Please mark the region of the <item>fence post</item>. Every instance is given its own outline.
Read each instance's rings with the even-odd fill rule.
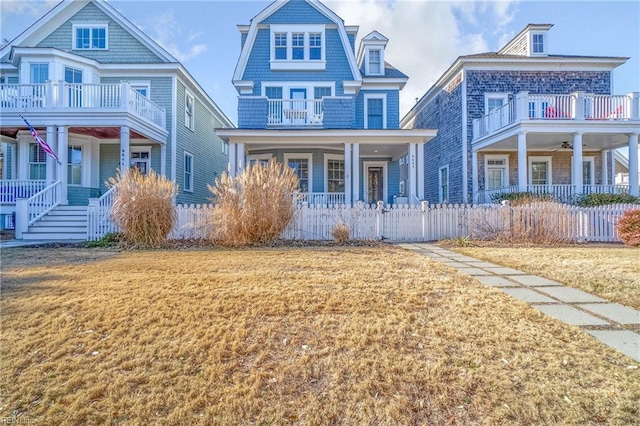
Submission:
[[[98,206],[99,200],[98,198],[89,198],[88,202],[87,213],[87,240],[90,241],[96,240],[102,237],[104,235],[99,235],[99,231],[96,225],[96,214]]]
[[[384,203],[383,201],[379,201],[377,202],[376,211],[377,211],[376,218],[376,237],[382,240],[384,237],[384,221],[383,217],[384,211]]]
[[[429,213],[428,206],[428,201],[421,201],[422,220],[422,240],[423,242],[427,241],[427,217]]]
[[[28,198],[16,198],[16,208],[15,231],[15,239],[22,239],[23,233],[28,231],[28,223],[29,219],[28,212]]]

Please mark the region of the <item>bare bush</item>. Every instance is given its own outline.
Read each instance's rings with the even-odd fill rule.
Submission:
[[[293,217],[295,210],[292,200],[292,193],[298,186],[298,179],[293,169],[275,161],[270,161],[266,164],[255,163],[247,166],[242,173],[233,178],[226,173],[216,179],[215,186],[209,186],[216,208],[212,210],[205,226],[208,238],[215,243],[226,246],[240,246],[272,242],[279,237]]]
[[[349,226],[345,223],[338,223],[333,226],[331,233],[332,237],[336,242],[340,244],[344,244],[348,243],[350,239],[350,235]]]
[[[146,175],[141,174],[138,169],[134,168],[121,173],[119,171],[115,178],[108,178],[107,187],[117,186],[111,214],[114,223],[119,227],[126,242],[133,244],[154,247],[164,244],[176,220],[176,214],[173,199],[177,193],[177,185],[165,177],[152,170]]]
[[[640,247],[640,210],[631,210],[624,213],[624,214],[618,223],[617,228],[620,240],[625,244],[631,246]]]
[[[480,210],[472,221],[473,235],[476,238],[510,244],[519,244],[523,243],[553,245],[565,244],[571,241],[570,237],[571,218],[568,206],[555,202],[536,202],[519,204],[515,206],[509,206]]]

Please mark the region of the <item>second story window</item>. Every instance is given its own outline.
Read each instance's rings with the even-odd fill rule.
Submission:
[[[532,53],[538,53],[536,54],[544,53],[544,38],[543,34],[533,34],[532,39]]]
[[[86,25],[73,24],[73,48],[77,50],[93,49],[104,50],[108,48],[108,33],[106,24]]]
[[[287,33],[275,33],[275,60],[287,60]]]
[[[322,59],[322,33],[309,33],[309,52],[311,60],[318,60]]]
[[[292,33],[292,60],[305,60],[305,45],[304,41],[305,35],[304,33]]]

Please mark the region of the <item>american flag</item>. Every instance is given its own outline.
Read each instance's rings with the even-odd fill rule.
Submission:
[[[38,133],[22,115],[19,116],[23,119],[33,137],[43,150],[58,162],[58,164],[61,164],[57,156],[45,140],[40,137]]]

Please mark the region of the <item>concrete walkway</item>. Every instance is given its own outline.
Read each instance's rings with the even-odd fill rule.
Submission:
[[[10,240],[0,240],[0,249],[19,247],[24,247],[40,245],[47,244],[70,244],[74,243],[87,242],[84,240],[17,240],[14,239]]]
[[[517,299],[528,303],[536,309],[568,324],[579,326],[586,332],[605,344],[640,362],[640,311],[616,304],[577,289],[564,286],[560,283],[541,277],[527,274],[521,271],[482,261],[429,244],[416,243],[414,244],[399,244],[398,246],[415,252],[451,267],[462,273],[472,276],[485,285],[496,288]]]

